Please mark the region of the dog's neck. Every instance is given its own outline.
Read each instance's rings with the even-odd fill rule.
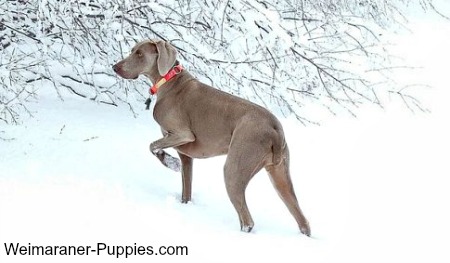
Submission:
[[[150,80],[153,85],[159,81],[162,77],[162,75],[161,77],[157,68],[153,68],[150,72],[146,72],[142,74],[144,75]]]
[[[167,82],[171,81],[174,78],[179,74],[182,73],[183,69],[182,65],[178,63],[176,63],[167,73],[156,81],[156,79],[153,79],[153,84],[151,88],[149,90],[150,95],[154,95],[158,92],[159,88]]]
[[[154,85],[165,76],[161,76],[157,67],[153,67],[149,72],[144,72],[143,75],[150,79],[150,80],[153,86]],[[171,68],[172,68],[175,66],[180,64],[178,60],[176,60],[174,64]]]

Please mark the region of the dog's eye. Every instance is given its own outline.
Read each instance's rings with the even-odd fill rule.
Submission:
[[[143,53],[139,50],[137,51],[136,52],[136,53],[138,57],[142,57],[143,55]]]

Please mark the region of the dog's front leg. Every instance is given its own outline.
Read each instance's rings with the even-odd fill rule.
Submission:
[[[179,159],[170,155],[163,150],[164,149],[172,147],[176,147],[194,141],[195,137],[192,132],[188,131],[179,132],[175,133],[169,132],[162,138],[150,144],[150,151],[167,167],[177,172],[181,171],[181,163]]]
[[[186,131],[167,132],[165,136],[162,138],[151,143],[150,146],[150,150],[154,153],[158,152],[160,150],[167,149],[165,148],[175,147],[191,142],[195,141],[195,137],[193,133],[188,130],[184,130]]]
[[[182,165],[182,198],[181,202],[183,203],[187,203],[191,200],[192,184],[192,174],[193,160],[192,158],[181,153],[178,153],[180,157]]]

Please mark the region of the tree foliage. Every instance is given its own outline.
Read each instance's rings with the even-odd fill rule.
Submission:
[[[393,25],[407,23],[400,10],[412,0],[357,0],[353,1],[333,0],[278,0],[274,1],[256,0],[170,0],[166,1],[146,0],[84,0],[76,1],[62,0],[26,1],[0,0],[0,122],[16,123],[27,110],[28,101],[37,97],[37,88],[52,88],[59,94],[67,90],[76,95],[95,101],[112,105],[127,105],[132,110],[146,98],[149,84],[147,80],[124,81],[116,77],[110,68],[115,62],[125,56],[136,42],[149,38],[159,38],[171,42],[179,51],[179,58],[185,67],[198,78],[220,89],[241,96],[285,114],[293,114],[303,123],[313,122],[315,117],[303,110],[309,104],[320,105],[334,114],[343,110],[352,113],[363,103],[383,104],[379,98],[380,94],[391,93],[400,96],[410,108],[422,109],[418,100],[390,82],[386,71],[395,65],[384,48],[381,34]],[[434,9],[431,0],[420,0],[423,9]]]

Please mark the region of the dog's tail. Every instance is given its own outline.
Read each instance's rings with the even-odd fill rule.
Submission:
[[[272,160],[274,165],[278,165],[283,161],[285,149],[286,147],[286,143],[283,130],[282,129],[281,125],[276,125],[274,128],[275,136],[273,136],[272,147],[273,160]]]

